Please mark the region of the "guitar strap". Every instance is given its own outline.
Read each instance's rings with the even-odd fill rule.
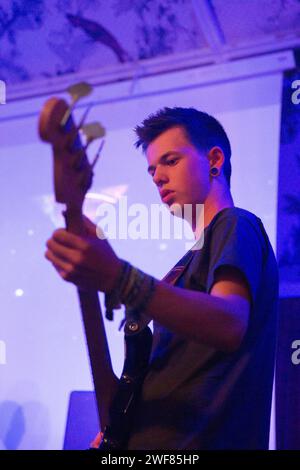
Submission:
[[[177,281],[183,274],[185,272],[193,257],[196,250],[190,249],[177,263],[164,277],[162,280],[163,281],[170,284],[174,285]]]

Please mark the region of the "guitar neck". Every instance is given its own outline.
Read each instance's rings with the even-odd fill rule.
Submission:
[[[77,288],[80,302],[82,316],[90,361],[91,370],[94,384],[99,421],[102,429],[108,424],[109,414],[109,409],[117,387],[118,380],[113,371],[105,329],[98,295],[98,291]],[[82,212],[77,210],[68,209],[64,214],[67,230],[78,235],[83,235],[85,231]]]

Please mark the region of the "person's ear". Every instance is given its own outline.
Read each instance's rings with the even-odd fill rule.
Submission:
[[[224,154],[221,148],[217,146],[213,146],[209,151],[207,156],[208,156],[209,163],[210,167],[210,174],[212,177],[216,177],[220,175],[225,159]]]

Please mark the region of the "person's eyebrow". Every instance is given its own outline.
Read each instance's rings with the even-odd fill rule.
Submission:
[[[158,163],[160,163],[165,162],[168,157],[172,155],[176,155],[180,154],[176,151],[168,151],[159,158]],[[155,166],[153,165],[149,165],[147,171],[150,175],[152,171],[155,170]]]

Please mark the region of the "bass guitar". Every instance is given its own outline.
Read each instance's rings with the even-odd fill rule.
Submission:
[[[102,450],[125,449],[134,416],[134,407],[148,364],[152,341],[152,333],[148,326],[134,331],[125,328],[125,348],[126,352],[124,366],[120,379],[117,378],[113,371],[100,303],[97,291],[87,289],[77,288],[95,390],[96,401],[98,412],[99,424],[104,432],[99,448]],[[39,134],[42,140],[51,144],[53,152],[53,168],[55,197],[57,202],[64,203],[66,207],[64,214],[67,230],[78,235],[85,235],[84,217],[82,209],[85,196],[92,183],[93,169],[102,148],[103,142],[93,162],[89,162],[86,152],[88,144],[97,138],[103,138],[105,131],[98,123],[85,124],[86,113],[78,126],[76,126],[72,114],[76,102],[91,92],[91,87],[85,83],[81,83],[68,88],[73,100],[70,105],[64,100],[54,97],[49,99],[45,104],[41,112],[39,120]],[[82,144],[79,132],[84,131],[86,138],[86,145]]]

